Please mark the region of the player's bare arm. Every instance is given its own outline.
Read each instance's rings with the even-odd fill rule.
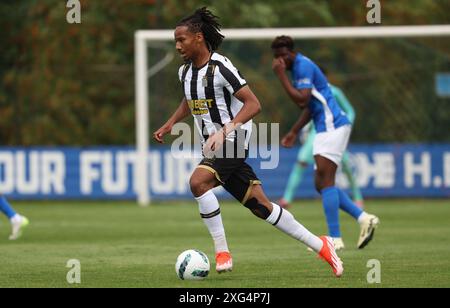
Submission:
[[[205,147],[205,150],[211,150],[213,151],[218,148],[222,145],[224,141],[226,136],[243,124],[254,118],[261,110],[261,105],[258,99],[247,84],[234,94],[235,97],[244,103],[244,105],[240,111],[232,121],[226,124],[220,131],[213,135],[209,138]]]
[[[236,129],[241,125],[245,123],[254,118],[257,114],[261,112],[261,105],[258,99],[250,88],[249,86],[244,86],[238,91],[233,95],[238,99],[244,103],[244,106],[236,116],[233,121],[226,125],[225,129],[226,134],[228,134],[232,131]]]
[[[293,87],[290,80],[286,73],[287,67],[283,58],[279,57],[273,60],[272,67],[273,70],[279,79],[283,87],[290,97],[295,104],[301,108],[305,108],[308,104],[310,100],[311,96],[311,89],[297,89]]]
[[[173,125],[174,125],[190,115],[190,111],[186,98],[183,98],[178,108],[165,124],[155,132],[153,134],[153,138],[160,143],[164,143],[163,136],[170,132],[171,132]]]
[[[311,114],[309,108],[305,108],[302,112],[299,118],[288,133],[282,138],[281,145],[284,147],[290,148],[294,145],[300,131],[304,126],[310,122],[311,118]]]

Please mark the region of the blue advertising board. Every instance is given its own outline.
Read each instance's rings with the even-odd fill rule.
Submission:
[[[135,163],[136,159],[135,149],[131,147],[57,148],[18,148],[0,147],[0,192],[12,199],[48,200],[53,199],[136,199]],[[356,144],[349,147],[352,163],[357,180],[365,197],[435,197],[446,198],[450,197],[450,144],[390,144],[368,145]],[[184,199],[191,198],[189,186],[189,177],[200,159],[173,157],[169,147],[153,147],[149,154],[150,193],[153,199]],[[292,149],[281,149],[277,158],[277,168],[264,170],[261,159],[248,159],[263,183],[267,195],[274,199],[282,196],[291,170],[296,161],[298,148]],[[318,197],[313,185],[313,165],[307,169],[303,181],[297,191],[296,198],[313,198]],[[337,185],[345,189],[349,187],[344,176],[340,172],[337,177]],[[217,193],[226,197],[230,196],[220,188]]]

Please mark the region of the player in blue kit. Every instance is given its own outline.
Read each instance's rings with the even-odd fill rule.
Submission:
[[[290,203],[293,201],[295,193],[302,180],[304,172],[308,166],[314,162],[313,151],[313,143],[316,132],[313,124],[310,123],[302,129],[301,138],[302,145],[298,153],[296,162],[290,174],[289,178],[283,197],[278,202],[279,205],[286,208],[290,208]],[[349,153],[345,152],[342,159],[342,169],[347,178],[351,188],[354,202],[358,207],[363,208],[363,197],[352,170]],[[329,84],[333,95],[339,105],[343,110],[352,124],[354,123],[355,115],[354,109],[350,102],[339,87]],[[319,67],[326,76],[327,74],[323,67]]]
[[[15,212],[14,210],[4,196],[0,195],[0,210],[9,220],[11,224],[12,229],[12,233],[9,237],[10,240],[15,240],[19,238],[22,234],[23,230],[28,226],[29,222],[27,218]]]
[[[299,53],[294,51],[294,43],[291,37],[285,36],[278,36],[271,44],[274,57],[272,67],[283,87],[294,103],[302,109],[301,115],[288,134],[283,139],[283,145],[287,147],[293,146],[301,129],[312,120],[317,133],[313,143],[313,152],[315,163],[315,188],[321,195],[330,237],[335,241],[335,246],[343,245],[340,229],[339,218],[339,208],[349,214],[359,222],[361,231],[357,246],[361,250],[372,240],[375,229],[379,223],[379,218],[365,212],[352,202],[347,194],[335,186],[335,179],[336,171],[342,160],[343,155],[347,146],[351,131],[351,122],[336,101],[326,78],[317,65],[308,58]],[[292,71],[292,83],[287,75],[286,70]]]

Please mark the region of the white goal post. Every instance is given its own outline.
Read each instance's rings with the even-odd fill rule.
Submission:
[[[147,48],[149,43],[153,41],[170,41],[174,40],[174,29],[170,30],[139,30],[135,32],[135,93],[136,115],[136,148],[137,158],[135,168],[135,178],[136,183],[138,204],[142,206],[148,205],[151,200],[149,182],[149,172],[148,161],[150,133],[149,130],[148,89],[147,85],[148,73]],[[287,35],[297,39],[340,39],[345,38],[349,39],[358,38],[421,37],[444,36],[450,36],[450,25],[432,25],[428,26],[379,26],[357,27],[331,27],[309,28],[269,28],[251,29],[247,28],[237,29],[223,29],[222,33],[224,34],[227,40],[251,40],[272,39],[280,35]]]

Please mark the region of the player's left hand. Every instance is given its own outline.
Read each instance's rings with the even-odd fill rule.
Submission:
[[[278,75],[284,73],[285,73],[286,69],[286,64],[282,57],[278,57],[280,58],[276,58],[273,60],[272,67],[273,71]]]
[[[219,131],[212,134],[208,139],[203,149],[204,154],[208,157],[209,156],[215,151],[219,149],[220,149],[224,142],[225,138],[224,134],[222,130],[219,130]]]

